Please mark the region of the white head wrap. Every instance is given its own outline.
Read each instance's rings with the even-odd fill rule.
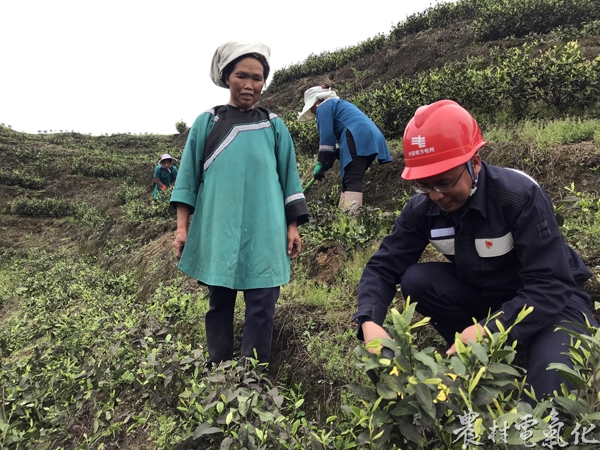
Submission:
[[[270,48],[264,44],[256,42],[246,42],[230,41],[218,47],[213,57],[209,74],[212,80],[218,87],[229,88],[222,78],[223,72],[227,65],[239,57],[245,55],[251,55],[258,58],[265,68],[265,82],[270,70],[269,62],[270,54]]]
[[[305,91],[304,96],[304,107],[302,111],[298,116],[298,120],[301,122],[307,122],[316,117],[310,110],[315,103],[320,100],[324,100],[330,98],[338,98],[337,94],[332,90],[328,88],[324,88],[320,86],[314,86]]]

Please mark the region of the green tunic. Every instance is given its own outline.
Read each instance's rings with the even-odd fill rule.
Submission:
[[[206,284],[240,290],[281,286],[289,281],[290,261],[287,251],[287,224],[294,220],[300,225],[308,220],[308,213],[297,169],[293,143],[289,132],[280,118],[262,108],[241,111],[231,106],[213,108],[200,115],[191,127],[181,161],[171,203],[185,203],[191,207],[193,214],[187,239],[179,265],[180,270]]]
[[[158,178],[167,188],[171,186],[172,182],[176,181],[177,173],[177,168],[173,165],[168,169],[164,169],[159,163],[155,168],[153,176],[154,179]],[[158,186],[155,182],[153,193],[153,197],[157,199],[159,190]]]

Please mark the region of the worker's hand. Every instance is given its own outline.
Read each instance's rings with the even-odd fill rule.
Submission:
[[[365,345],[369,343],[372,340],[378,338],[390,338],[389,334],[385,330],[384,328],[372,321],[367,321],[362,324],[361,329],[363,334]],[[372,353],[377,353],[377,349],[366,349]]]
[[[324,177],[326,169],[324,167],[322,163],[318,162],[317,163],[313,172],[313,178],[317,180],[322,180]]]
[[[167,190],[167,186],[163,184],[160,185],[160,186],[163,191],[166,191]]]
[[[178,230],[180,229],[177,229],[175,237],[174,246],[176,254],[175,255],[178,261],[180,259],[187,239],[187,235],[188,233],[186,229]]]
[[[486,335],[485,328],[478,324],[473,324],[475,325],[470,326],[463,330],[461,334],[461,341],[467,345],[470,341],[477,342],[477,334],[479,333],[480,338]],[[456,353],[456,346],[454,343],[446,353],[448,355],[452,355]]]
[[[302,242],[297,229],[296,221],[295,220],[288,225],[287,236],[288,234],[288,241],[287,252],[291,259],[295,259],[301,253],[302,247]]]

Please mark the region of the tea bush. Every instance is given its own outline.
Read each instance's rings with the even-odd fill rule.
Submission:
[[[470,58],[465,61],[448,63],[443,67],[418,74],[415,78],[398,78],[380,88],[360,93],[352,101],[361,104],[364,113],[374,121],[388,139],[400,139],[408,122],[418,107],[444,98],[453,99],[472,112],[482,125],[487,121],[494,122],[500,112],[514,120],[529,118],[539,118],[550,119],[591,109],[600,102],[600,56],[593,60],[585,60],[576,41],[555,46],[545,51],[535,51],[532,43],[504,51],[495,48],[487,58],[481,57]],[[294,115],[290,113],[282,117],[289,129],[298,152],[306,154],[316,153],[318,146],[318,135],[314,123],[298,123]]]
[[[584,36],[598,27],[589,23],[600,19],[600,7],[596,0],[460,0],[462,1],[441,3],[409,16],[393,28],[388,36],[380,35],[362,42],[356,45],[329,52],[309,56],[306,60],[279,70],[274,73],[269,89],[277,89],[280,85],[306,77],[319,75],[336,70],[355,61],[364,56],[373,54],[393,40],[398,40],[425,30],[445,27],[462,22],[473,22],[477,38],[486,41],[512,37],[521,37],[532,34],[543,35],[557,29],[570,28],[574,39],[583,37],[579,30],[585,29]]]
[[[580,40],[592,36],[600,35],[600,20],[593,20],[582,25],[560,26],[545,35],[541,34],[533,34],[532,36],[537,40],[544,43],[550,43],[558,41],[565,42]]]
[[[20,312],[4,318],[3,326],[0,330],[0,383],[2,387],[3,407],[0,411],[0,447],[17,448],[25,444],[46,443],[62,434],[74,413],[86,403],[93,392],[95,406],[90,410],[93,415],[102,413],[100,421],[105,420],[120,401],[113,388],[121,383],[119,372],[124,361],[119,361],[119,348],[125,335],[115,327],[120,305],[133,294],[133,282],[125,275],[111,275],[84,261],[77,261],[64,255],[51,255],[41,252],[32,252],[29,256],[13,261],[13,267],[20,267],[10,275],[16,294],[12,308]],[[135,358],[129,361],[135,368]]]
[[[124,177],[130,173],[130,169],[129,164],[121,159],[116,158],[110,159],[93,159],[82,157],[75,161],[71,173],[91,177],[110,178]]]
[[[290,133],[294,143],[295,150],[297,154],[313,156],[316,159],[319,147],[319,137],[315,121],[302,123],[297,120],[297,114],[294,112],[290,112],[280,117],[283,119]]]
[[[324,428],[305,420],[302,392],[276,386],[264,376],[263,369],[252,358],[244,364],[229,361],[210,373],[205,367],[204,351],[181,336],[171,324],[172,319],[197,321],[199,317],[184,317],[198,301],[179,294],[180,290],[161,287],[147,305],[139,306],[135,298],[136,285],[128,274],[113,274],[95,266],[94,262],[35,251],[25,257],[13,257],[19,269],[11,274],[11,285],[22,303],[11,305],[20,312],[5,319],[0,332],[0,381],[3,403],[0,413],[0,447],[40,446],[49,442],[66,443],[76,448],[102,447],[104,443],[119,440],[139,426],[148,427],[156,443],[170,448],[180,442],[206,449],[220,444],[222,448],[289,448],[304,449],[321,442],[324,449],[349,448],[355,437],[348,431],[340,429],[331,417]],[[82,414],[90,420],[72,429],[72,418]],[[127,403],[132,395],[137,401]]]
[[[38,190],[43,189],[46,183],[45,180],[37,176],[25,173],[19,170],[7,171],[0,169],[0,184],[8,186],[19,186],[28,189]]]
[[[290,65],[275,72],[271,82],[269,88],[273,90],[279,86],[284,84],[304,77],[318,75],[338,69],[366,55],[372,54],[385,46],[388,42],[387,36],[381,34],[375,37],[370,38],[354,46],[347,47],[333,51],[327,51],[317,55],[313,54],[309,55],[306,60],[300,63]]]
[[[124,204],[135,200],[140,199],[146,194],[147,190],[142,187],[138,185],[132,180],[128,180],[120,185],[117,191],[117,196],[121,203]]]
[[[68,200],[53,198],[48,198],[40,199],[34,198],[20,197],[13,200],[11,204],[11,213],[24,216],[38,216],[59,217],[72,216],[76,210],[76,205],[72,202]]]
[[[324,200],[316,200],[309,203],[309,223],[300,228],[303,241],[306,251],[321,247],[338,246],[347,251],[356,250],[370,245],[377,239],[389,233],[397,217],[398,213],[385,212],[378,208],[363,206],[356,212],[351,213],[341,210],[336,206]]]
[[[440,3],[423,11],[408,16],[403,22],[399,22],[391,32],[391,38],[396,40],[433,28],[442,28],[458,22],[467,21],[472,21],[476,14],[480,6],[481,0],[462,0],[455,2]]]
[[[133,135],[129,133],[127,134],[115,134],[103,136],[86,137],[85,135],[78,135],[78,141],[80,146],[86,149],[108,151],[114,152],[119,150],[138,151],[141,149],[154,149],[160,146],[165,146],[164,137],[152,134],[140,135]]]
[[[442,68],[419,74],[415,79],[399,78],[381,88],[359,94],[356,99],[363,105],[363,110],[380,128],[387,138],[401,138],[406,124],[419,106],[444,98],[454,99],[478,117],[494,116],[499,111],[510,111],[511,116],[518,119],[542,112],[552,117],[563,115],[572,108],[586,109],[600,101],[600,57],[592,61],[584,59],[579,46],[574,42],[558,45],[544,52],[535,52],[530,44],[504,51],[496,50],[491,53],[490,58],[471,58],[464,62],[447,64]]]
[[[574,448],[581,442],[582,430],[592,432],[599,423],[600,415],[595,413],[599,407],[597,374],[600,354],[600,332],[591,326],[578,332],[569,332],[573,338],[569,353],[575,365],[573,370],[562,364],[551,364],[548,370],[556,370],[578,389],[570,393],[563,387],[562,396],[540,401],[534,407],[520,399],[522,394],[533,395],[525,388],[522,370],[513,365],[516,343],[508,344],[508,330],[500,325],[499,332],[486,336],[478,343],[463,344],[458,336],[456,342],[457,353],[448,359],[430,348],[418,350],[413,342],[413,330],[428,322],[427,318],[413,324],[415,305],[407,302],[404,313],[392,310],[393,325],[387,329],[393,339],[375,339],[366,347],[376,350],[378,354],[369,353],[365,348],[357,347],[357,355],[363,360],[362,365],[376,382],[376,387],[354,386],[350,387],[361,400],[362,406],[349,406],[344,409],[354,416],[358,428],[362,430],[356,441],[358,448],[394,449],[398,448],[431,449],[463,449],[467,448],[504,449],[519,446],[542,448],[566,447],[566,442],[576,440]],[[525,307],[515,323],[521,322],[532,309]],[[588,442],[599,444],[597,431],[588,436]]]
[[[134,199],[126,203],[122,207],[128,222],[135,223],[141,223],[150,219],[158,219],[156,220],[167,219],[172,220],[176,215],[176,209],[170,206],[170,199],[173,189],[173,185],[165,191],[159,190],[157,199],[147,200],[143,198]]]
[[[564,187],[568,194],[555,203],[555,210],[557,215],[562,223],[561,230],[567,241],[586,259],[595,259],[600,251],[600,246],[597,237],[600,232],[600,193],[583,193],[575,189],[575,183],[571,183],[571,185]]]
[[[92,207],[85,203],[78,203],[76,206],[73,214],[76,221],[80,224],[86,227],[94,227],[97,231],[103,228],[111,219],[110,217],[104,214],[97,209]]]
[[[99,230],[105,226],[111,220],[105,214],[83,202],[73,202],[69,200],[53,198],[49,198],[39,199],[35,198],[19,197],[12,201],[11,206],[11,213],[23,216],[36,217],[64,217],[73,216],[76,222],[86,227],[93,227]]]
[[[576,25],[580,27],[587,22],[600,19],[600,6],[596,0],[480,0],[480,5],[475,16],[474,24],[477,36],[484,41],[499,39],[511,36],[521,37],[531,33],[546,33],[560,26]]]

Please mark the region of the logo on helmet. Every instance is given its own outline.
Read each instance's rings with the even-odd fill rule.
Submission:
[[[487,249],[491,249],[493,246],[493,242],[488,240],[486,240],[485,243],[485,245]]]
[[[420,136],[414,137],[411,140],[412,145],[418,145],[419,148],[423,148],[426,147],[426,138],[422,136],[418,135]]]

